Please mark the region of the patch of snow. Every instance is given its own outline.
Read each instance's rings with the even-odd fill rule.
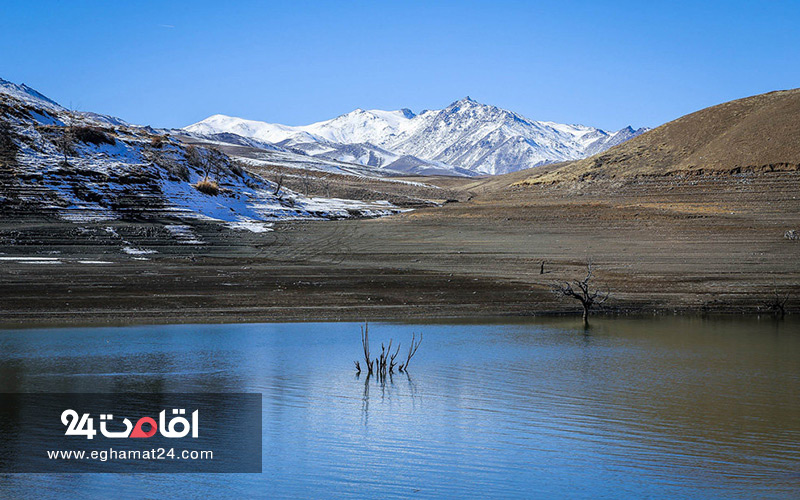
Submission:
[[[255,233],[261,233],[274,231],[272,230],[273,223],[267,223],[255,221],[236,221],[234,222],[228,222],[224,224],[227,227],[236,230],[246,230]]]
[[[158,252],[151,249],[142,249],[131,247],[123,247],[121,252],[131,255],[139,255],[154,254]]]
[[[193,231],[191,227],[187,225],[166,225],[165,227],[170,234],[178,240],[179,244],[188,244],[197,245],[204,244]]]

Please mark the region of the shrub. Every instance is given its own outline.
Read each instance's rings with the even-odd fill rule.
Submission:
[[[205,194],[211,195],[213,196],[218,194],[220,190],[218,183],[207,179],[203,179],[195,184],[194,187],[199,191]]]
[[[189,165],[195,168],[200,169],[205,169],[205,159],[203,153],[194,145],[189,145],[185,150],[186,160]]]
[[[244,164],[239,161],[231,161],[229,165],[230,170],[232,174],[238,177],[243,177],[245,171]]]
[[[165,141],[165,137],[160,135],[156,135],[158,136],[153,136],[151,140],[151,147],[156,148],[154,149],[159,149],[164,145]]]
[[[101,129],[97,127],[79,126],[81,127],[74,127],[72,131],[75,139],[81,142],[94,144],[95,145],[107,144],[114,145],[116,141]]]
[[[0,166],[4,166],[9,167],[16,164],[16,156],[18,147],[14,139],[15,135],[9,123],[5,121],[0,121]]]
[[[174,177],[188,182],[190,178],[190,173],[188,168],[184,164],[173,161],[170,161],[163,164],[163,166],[167,171],[171,177]]]
[[[144,155],[149,161],[165,170],[171,180],[182,180],[188,182],[190,179],[190,172],[188,168],[184,163],[161,151],[149,150],[145,150]]]

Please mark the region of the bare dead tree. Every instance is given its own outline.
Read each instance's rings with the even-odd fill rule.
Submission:
[[[588,317],[592,308],[597,305],[600,305],[607,301],[610,296],[608,291],[602,292],[598,289],[592,289],[590,282],[593,276],[593,266],[591,260],[587,264],[587,273],[584,279],[558,283],[553,286],[553,291],[556,295],[573,299],[579,301],[583,308],[583,318],[584,326],[588,326]]]
[[[187,163],[191,166],[202,171],[206,170],[205,169],[205,157],[201,150],[197,146],[193,145],[189,145],[185,150],[186,158]]]
[[[205,156],[204,169],[204,173],[206,181],[211,176],[215,176],[219,180],[223,171],[223,168],[228,157],[221,151],[215,147],[209,147]]]
[[[67,124],[60,128],[56,137],[53,143],[57,149],[63,156],[62,165],[67,166],[69,165],[68,160],[69,156],[75,153],[74,144],[75,140],[74,131],[71,125]]]
[[[200,148],[194,145],[191,145],[186,148],[186,160],[189,165],[202,172],[204,176],[204,181],[209,181],[209,178],[216,177],[218,181],[228,161],[228,157],[216,147]]]
[[[408,366],[411,360],[417,351],[422,340],[422,334],[420,334],[419,340],[415,342],[416,338],[414,333],[412,333],[412,339],[411,344],[408,351],[406,362],[398,367],[399,371],[402,372],[407,371]]]
[[[276,185],[274,191],[273,190],[273,195],[277,196],[279,200],[280,199],[282,198],[281,190],[283,185],[284,179],[284,177],[283,173],[278,173],[275,175],[275,179],[274,181]]]
[[[312,178],[308,171],[306,170],[301,177],[301,182],[303,187],[304,193],[304,195],[308,196],[310,190],[312,185]]]
[[[774,291],[774,295],[768,300],[764,302],[765,307],[769,310],[778,318],[785,318],[785,308],[787,301],[788,303],[789,295],[788,291],[785,295],[781,295],[776,288]]]
[[[331,182],[330,176],[325,176],[320,179],[320,182],[327,198],[330,198],[330,194]]]
[[[0,119],[0,166],[11,167],[16,164],[16,160],[18,147],[14,139],[14,132],[9,122]]]

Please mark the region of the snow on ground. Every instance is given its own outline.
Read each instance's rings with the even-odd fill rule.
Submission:
[[[159,253],[157,251],[150,249],[143,249],[131,247],[123,247],[121,252],[131,255],[143,255]]]
[[[171,224],[164,227],[173,236],[177,239],[180,244],[184,244],[197,245],[204,244],[194,232],[190,226],[186,225],[177,225]]]
[[[261,233],[273,231],[272,226],[273,228],[273,223],[268,223],[249,221],[238,221],[234,222],[230,222],[223,224],[227,227],[236,230],[249,231],[255,233]]]
[[[219,168],[213,177],[221,187],[218,195],[203,194],[194,185],[205,177],[205,173],[188,163],[186,146],[170,138],[156,149],[151,144],[155,136],[147,128],[129,126],[123,121],[90,113],[77,114],[69,112],[32,89],[0,80],[0,97],[23,112],[12,117],[13,132],[18,139],[16,174],[18,178],[34,180],[21,182],[19,199],[37,203],[44,209],[53,211],[64,220],[77,223],[124,219],[133,214],[137,217],[184,219],[234,223],[249,230],[266,227],[257,224],[283,220],[344,218],[386,215],[399,212],[397,207],[383,203],[305,197],[284,188],[280,197],[273,194],[275,185],[254,174]],[[64,133],[64,124],[85,126],[89,123],[108,138],[96,144],[72,140],[72,150],[65,156],[58,144]],[[368,169],[359,165],[346,166],[305,156],[317,166],[354,175],[368,175]],[[202,244],[186,225],[175,225],[167,227],[181,244]],[[295,161],[303,155],[277,151]]]
[[[80,264],[91,265],[99,265],[114,264],[110,261],[98,260],[88,260],[82,259],[74,260],[66,258],[40,257],[34,256],[17,256],[13,257],[0,257],[0,261],[4,261],[9,263],[26,264],[34,264],[38,265],[43,264],[61,264],[65,262],[76,262]]]

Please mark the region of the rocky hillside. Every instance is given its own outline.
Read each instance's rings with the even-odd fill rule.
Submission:
[[[207,145],[190,145],[147,127],[132,126],[114,117],[68,110],[29,87],[0,80],[0,213],[4,217],[53,217],[73,221],[109,220],[120,219],[132,220],[170,218],[214,220],[239,228],[263,230],[263,222],[291,219],[323,219],[382,215],[397,212],[397,208],[386,202],[315,198],[304,196],[246,170],[244,164]]]
[[[517,184],[543,184],[586,179],[616,179],[640,177],[711,174],[731,174],[768,171],[800,171],[800,89],[767,93],[733,101],[704,109],[670,122],[603,153],[547,171],[532,171],[528,177]]]

